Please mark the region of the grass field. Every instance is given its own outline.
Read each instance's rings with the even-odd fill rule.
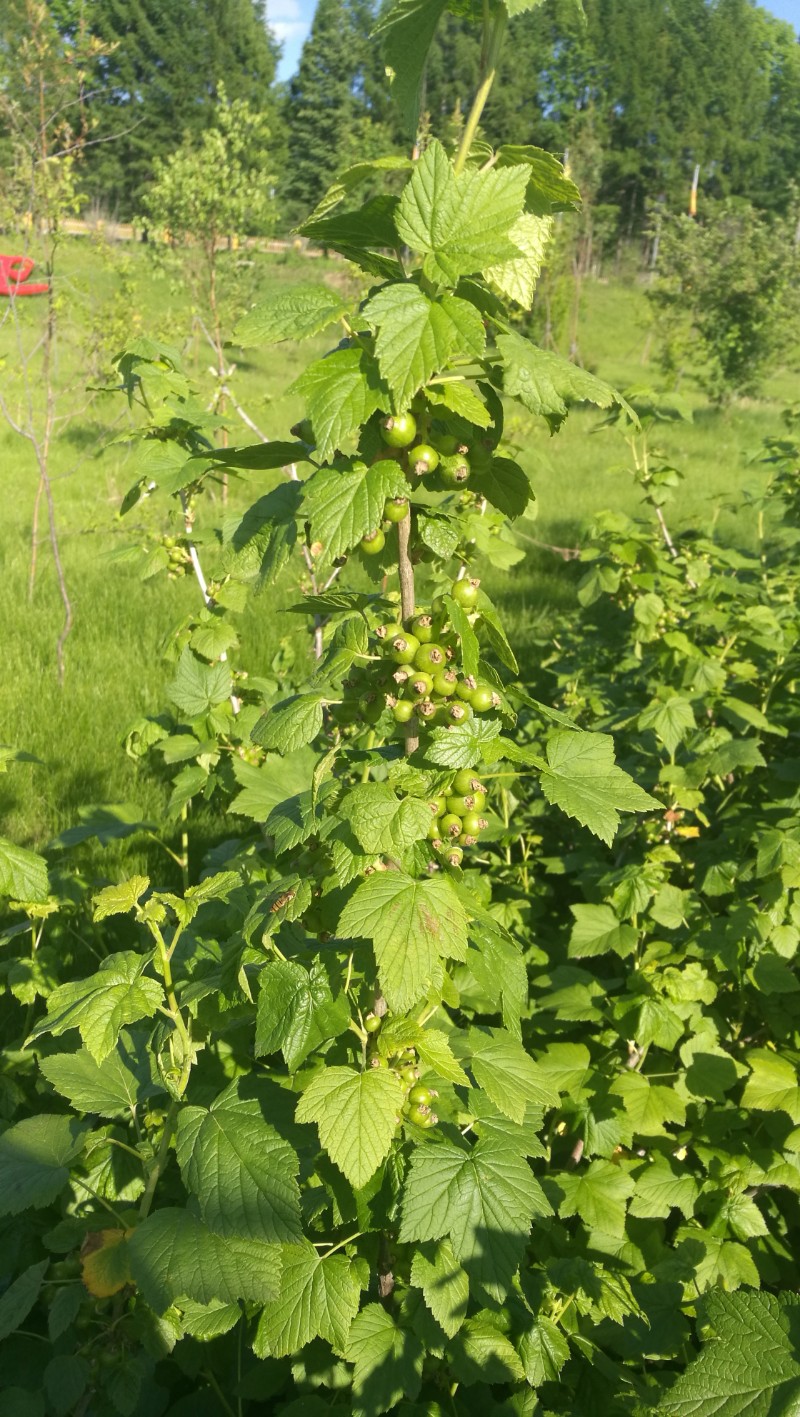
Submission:
[[[142,583],[136,561],[121,554],[143,543],[152,527],[167,530],[162,506],[120,522],[117,507],[132,477],[132,455],[124,443],[112,443],[125,429],[128,411],[119,394],[86,394],[108,368],[110,353],[138,330],[180,346],[187,366],[210,397],[210,351],[196,323],[192,285],[178,266],[157,268],[146,248],[109,248],[77,238],[60,251],[59,423],[51,454],[54,503],[67,582],[76,620],[67,644],[65,684],[58,685],[54,648],[62,616],[50,548],[41,541],[33,597],[28,597],[32,515],[38,475],[30,446],[0,421],[0,463],[3,480],[0,562],[2,568],[0,742],[29,751],[40,763],[16,765],[0,782],[0,833],[39,845],[75,821],[78,808],[88,802],[135,801],[146,814],[159,814],[165,787],[125,755],[121,746],[126,728],[137,716],[160,711],[169,670],[162,657],[164,640],[198,594],[192,581]],[[530,539],[530,555],[503,583],[512,634],[523,645],[533,626],[548,623],[574,601],[575,569],[536,542],[573,547],[584,537],[595,513],[606,507],[636,514],[636,495],[630,476],[621,469],[627,452],[617,433],[596,433],[596,411],[578,410],[557,439],[512,411],[507,429],[535,477],[538,516],[522,529]],[[694,409],[694,422],[664,426],[656,442],[687,477],[671,514],[674,524],[710,526],[720,503],[718,534],[746,545],[752,540],[751,517],[736,510],[743,486],[760,479],[750,462],[765,436],[778,430],[780,410],[792,397],[793,376],[789,370],[774,378],[763,401],[721,413],[709,408],[690,384],[684,391]],[[581,354],[589,367],[620,387],[659,381],[656,368],[642,362],[649,343],[643,290],[590,283],[585,290],[580,331]],[[234,382],[241,405],[269,437],[283,437],[299,412],[298,402],[284,392],[308,356],[326,348],[324,337],[301,350],[284,346],[240,359]],[[259,293],[304,280],[347,280],[342,263],[230,253],[223,277],[242,309]],[[44,301],[18,302],[20,328],[0,309],[0,387],[13,418],[27,418],[19,351],[32,348],[39,337]],[[292,589],[293,574],[277,592],[252,603],[242,625],[242,661],[256,672],[266,667],[283,633],[303,634],[275,611]],[[234,505],[248,502],[275,482],[275,474],[259,474],[230,491]],[[40,422],[42,398],[30,366],[34,421]],[[245,428],[232,432],[232,441],[253,441]]]

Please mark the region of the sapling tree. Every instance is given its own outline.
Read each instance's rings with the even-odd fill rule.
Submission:
[[[269,120],[265,114],[256,112],[246,100],[230,100],[220,81],[213,125],[207,128],[198,141],[187,137],[169,157],[156,161],[154,183],[148,188],[143,205],[153,236],[191,244],[200,256],[200,263],[189,262],[199,303],[208,323],[207,333],[214,352],[218,383],[217,406],[224,406],[224,385],[228,372],[224,346],[224,325],[220,306],[219,256],[232,239],[247,234],[266,235],[273,229],[277,210],[274,195],[274,180],[268,165]]]
[[[66,45],[49,8],[35,0],[11,0],[4,45],[0,49],[0,121],[6,133],[5,170],[0,172],[0,227],[39,241],[44,254],[40,269],[47,281],[47,291],[39,297],[32,322],[22,316],[21,302],[11,295],[1,321],[14,327],[14,351],[0,396],[0,412],[11,430],[28,444],[35,460],[37,479],[32,521],[29,596],[33,597],[37,568],[41,506],[46,506],[48,536],[64,619],[56,648],[59,679],[64,682],[64,647],[73,622],[73,610],[61,553],[53,493],[51,461],[54,440],[86,405],[85,389],[65,391],[60,385],[56,360],[63,312],[57,263],[65,219],[80,208],[79,163],[89,135],[84,99],[87,66],[102,58],[102,46],[89,36],[82,22],[78,23],[70,45]]]

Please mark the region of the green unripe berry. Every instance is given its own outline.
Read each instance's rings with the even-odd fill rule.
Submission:
[[[409,1093],[408,1100],[410,1105],[429,1108],[434,1096],[431,1090],[422,1083],[416,1083],[411,1089]]]
[[[391,416],[382,422],[382,433],[385,444],[393,448],[404,448],[409,446],[413,441],[416,434],[416,420],[410,412]]]
[[[471,609],[477,604],[480,581],[476,579],[469,579],[465,577],[457,580],[452,584],[450,593],[453,599],[464,609]]]
[[[430,643],[434,638],[434,624],[432,616],[428,614],[422,614],[417,616],[412,620],[411,627],[411,631],[417,638],[421,644]]]
[[[469,848],[475,846],[477,843],[477,837],[473,835],[464,833],[458,837],[458,845],[462,848]]]
[[[478,684],[472,691],[468,701],[471,705],[474,711],[480,713],[486,712],[494,706],[494,692],[490,686],[485,684]]]
[[[440,705],[427,699],[416,703],[416,712],[426,723],[430,724],[435,720],[439,713]]]
[[[458,453],[466,453],[468,450],[466,445],[461,442],[454,434],[442,434],[437,437],[436,441],[436,445],[439,451],[442,456],[452,456]]]
[[[464,834],[471,837],[477,837],[481,831],[485,829],[488,824],[485,818],[482,817],[479,812],[473,811],[469,811],[462,817],[462,826]]]
[[[398,724],[405,724],[409,722],[414,715],[414,704],[408,700],[399,700],[392,708],[393,717]]]
[[[398,523],[404,520],[408,516],[409,510],[409,504],[406,498],[399,497],[387,499],[384,505],[383,514],[384,519],[394,523]]]
[[[458,815],[448,812],[441,818],[441,833],[444,838],[457,838],[461,835],[462,829],[462,820]]]
[[[447,811],[456,815],[462,817],[467,813],[475,810],[475,800],[472,794],[465,795],[452,795],[447,797],[446,808]]]
[[[401,1081],[409,1088],[415,1085],[420,1073],[414,1064],[409,1063],[399,1069],[399,1076]]]
[[[370,1060],[370,1067],[374,1069],[388,1069],[388,1062],[385,1058],[378,1054],[374,1054]]]
[[[439,453],[430,444],[420,443],[411,449],[408,455],[411,469],[419,477],[435,471],[439,464]]]
[[[415,662],[415,658],[420,648],[419,641],[412,634],[401,631],[392,642],[392,659],[399,665],[409,665]],[[422,665],[417,667],[426,668]]]
[[[363,553],[367,555],[375,555],[380,553],[383,549],[385,545],[385,535],[382,529],[380,528],[362,538],[360,542],[360,548]]]
[[[374,724],[378,721],[386,706],[385,697],[381,695],[367,694],[362,702],[362,716],[367,723]]]
[[[427,840],[434,842],[441,840],[442,835],[441,822],[438,818],[434,818],[431,822],[427,835]]]
[[[371,1011],[366,1016],[364,1020],[364,1025],[365,1029],[368,1034],[376,1034],[380,1029],[382,1021],[380,1017]]]
[[[466,703],[458,701],[454,701],[447,706],[445,710],[445,715],[452,724],[460,724],[469,720],[472,716],[472,710],[470,705]]]
[[[434,674],[433,679],[433,693],[443,699],[451,697],[454,692],[457,692],[457,674],[452,669],[441,669]]]
[[[403,627],[398,621],[390,624],[379,626],[375,632],[377,637],[383,641],[385,645],[390,645],[397,636],[406,634]]]
[[[444,814],[447,809],[447,799],[444,793],[436,795],[438,796],[428,803],[433,814],[438,817]]]
[[[476,775],[476,769],[463,769],[456,773],[452,783],[453,792],[462,795],[480,791],[485,793],[485,788]]]
[[[435,1113],[432,1113],[428,1107],[421,1107],[416,1105],[409,1107],[407,1115],[409,1121],[416,1125],[426,1128],[436,1125],[438,1118]]]
[[[486,805],[486,793],[479,789],[471,794],[474,804],[474,810],[478,812],[482,812]]]
[[[434,673],[441,667],[445,665],[447,657],[446,650],[439,644],[432,642],[419,646],[414,659],[415,667],[424,671]]]
[[[475,680],[470,676],[466,678],[458,681],[455,692],[458,698],[465,702],[471,702],[471,697],[475,687]]]
[[[463,848],[459,845],[448,842],[444,852],[444,856],[447,864],[454,868],[461,866],[463,859]]]
[[[429,697],[432,690],[433,679],[430,673],[422,670],[415,670],[410,682],[412,691],[417,698],[422,699]]]
[[[448,487],[459,488],[464,486],[469,480],[471,471],[469,463],[461,453],[456,455],[443,457],[440,462],[439,473],[442,482]]]

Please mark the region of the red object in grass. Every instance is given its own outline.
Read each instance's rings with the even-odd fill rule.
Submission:
[[[0,255],[0,296],[26,296],[47,293],[49,288],[48,282],[28,282],[27,278],[33,270],[34,262],[30,257]]]

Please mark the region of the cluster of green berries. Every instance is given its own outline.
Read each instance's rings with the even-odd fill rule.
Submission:
[[[187,573],[191,568],[191,557],[186,543],[181,539],[168,535],[161,538],[161,543],[167,553],[168,561],[167,571],[169,579],[174,579]]]
[[[393,671],[394,691],[388,698],[396,723],[406,726],[414,718],[421,726],[454,725],[466,722],[475,713],[481,714],[499,706],[500,701],[491,685],[460,673],[457,668],[458,636],[446,630],[446,615],[443,602],[437,597],[429,611],[422,611],[411,618],[407,627],[399,622],[380,626],[376,632],[383,644],[386,658],[397,667]],[[478,596],[478,580],[456,580],[451,587],[451,596],[466,608],[471,608]]]
[[[427,1129],[436,1125],[439,1120],[431,1105],[438,1093],[420,1081],[420,1074],[416,1058],[416,1051],[413,1047],[401,1048],[390,1061],[378,1052],[372,1054],[369,1065],[373,1068],[388,1068],[395,1072],[403,1086],[404,1094],[403,1115],[408,1122]],[[367,1032],[374,1035],[380,1030],[382,1020],[375,1013],[369,1013],[363,1021]]]
[[[486,804],[486,788],[474,769],[465,769],[458,772],[447,787],[429,803],[432,816],[428,837],[437,853],[452,867],[462,863],[464,848],[475,846],[481,833],[488,824],[482,814]]]
[[[472,471],[466,455],[468,449],[452,435],[436,436],[432,442],[415,442],[417,435],[417,423],[413,413],[409,412],[389,417],[382,422],[382,436],[385,447],[393,452],[403,452],[409,473],[417,477],[436,474],[439,487],[446,490],[463,488],[469,480]],[[400,496],[386,500],[383,510],[383,526],[369,532],[360,542],[360,550],[367,555],[378,555],[385,547],[386,531],[393,524],[403,521],[409,512],[408,498]]]

